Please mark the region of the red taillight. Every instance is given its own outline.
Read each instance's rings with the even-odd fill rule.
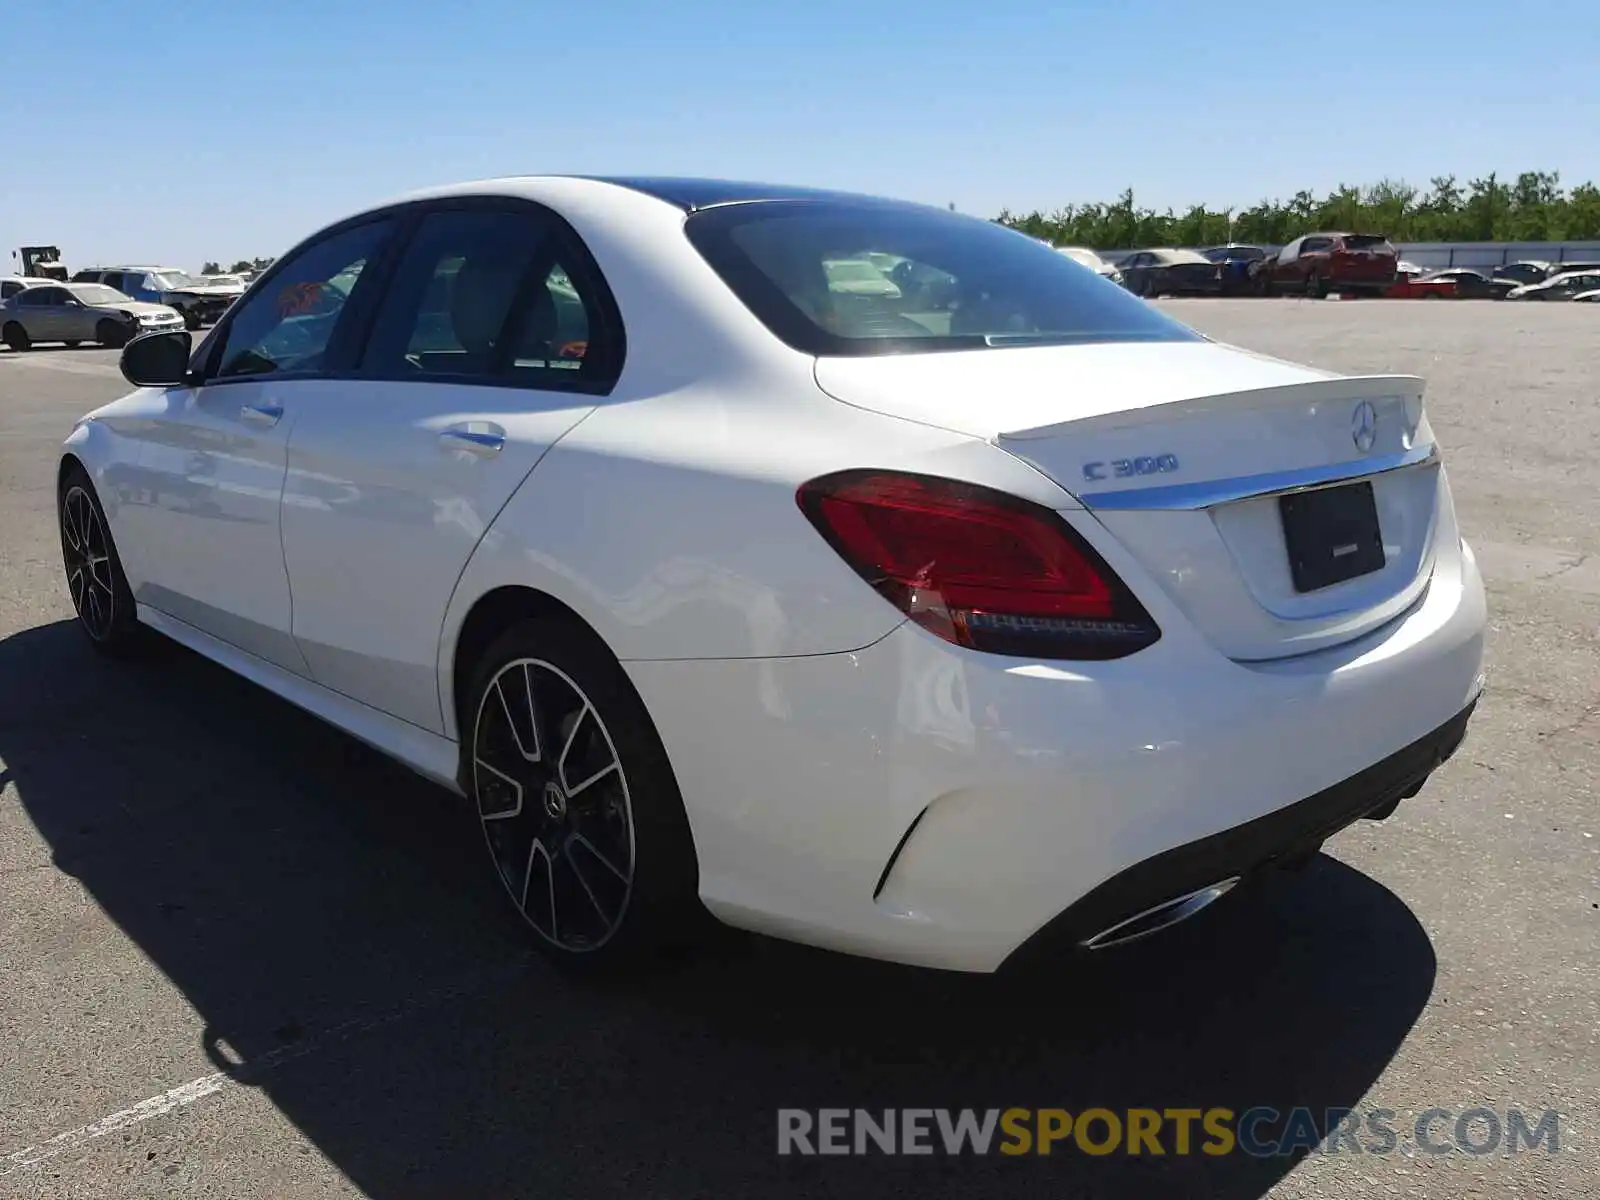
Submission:
[[[1154,642],[1161,635],[1149,615],[1095,551],[1059,515],[1047,508],[980,486],[945,479],[878,470],[850,470],[802,484],[796,496],[802,511],[853,569],[911,619],[949,642],[987,652],[1062,659],[1105,659],[1126,656]]]

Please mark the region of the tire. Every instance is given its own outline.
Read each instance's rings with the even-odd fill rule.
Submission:
[[[190,310],[180,310],[184,321],[185,327],[188,331],[193,332],[198,331],[201,327],[201,321],[198,315]]]
[[[121,348],[130,340],[126,329],[112,320],[106,319],[100,321],[96,327],[96,340],[100,345],[110,348]]]
[[[79,626],[97,651],[112,657],[125,657],[147,643],[136,617],[134,600],[103,510],[87,472],[75,465],[65,474],[58,492],[58,522],[68,587]]]
[[[0,336],[13,351],[24,352],[32,349],[32,341],[24,328],[16,322],[8,322],[0,332]]]
[[[542,617],[519,622],[497,638],[474,668],[462,701],[463,757],[462,783],[478,814],[493,871],[542,953],[564,968],[584,970],[634,969],[699,939],[709,919],[698,899],[698,873],[692,836],[669,760],[644,705],[617,661],[594,634],[573,618]]]
[[[68,339],[70,340],[65,340],[63,344],[69,349],[74,349],[81,345],[81,339]]]
[[[1324,299],[1327,293],[1327,288],[1325,282],[1317,271],[1312,271],[1307,277],[1305,285],[1305,293],[1308,298],[1317,299]]]

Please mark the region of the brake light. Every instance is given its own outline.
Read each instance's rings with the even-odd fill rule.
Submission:
[[[1161,633],[1148,613],[1090,545],[1057,512],[985,487],[940,478],[869,469],[839,472],[810,481],[797,490],[798,505],[827,541],[864,580],[920,626],[956,645],[990,653],[1063,659],[1109,659],[1123,657],[1156,642]]]

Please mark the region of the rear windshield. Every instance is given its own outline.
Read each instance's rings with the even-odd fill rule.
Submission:
[[[913,206],[832,201],[768,201],[717,206],[691,215],[685,226],[690,240],[744,304],[779,338],[801,352],[823,356],[881,355],[1053,343],[1202,340],[1191,331],[1118,286],[1032,238],[988,221]]]
[[[1265,252],[1261,247],[1247,246],[1225,246],[1208,249],[1202,252],[1207,259],[1213,262],[1238,261],[1253,261],[1265,258]]]

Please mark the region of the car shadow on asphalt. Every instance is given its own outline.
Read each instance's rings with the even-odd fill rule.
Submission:
[[[1307,1107],[1324,1133],[1326,1110],[1358,1106],[1424,1007],[1436,963],[1427,937],[1403,903],[1379,884],[1330,858],[1160,937],[1085,962],[1058,960],[1019,976],[967,977],[898,968],[753,938],[726,938],[695,958],[638,983],[571,980],[532,956],[485,866],[479,835],[462,802],[241,680],[176,647],[145,662],[100,661],[69,621],[0,641],[0,757],[58,869],[71,875],[186,997],[206,1026],[202,1036],[217,1065],[266,1095],[335,1166],[372,1197],[942,1195],[1259,1197],[1295,1166],[1296,1158],[1194,1153],[1093,1157],[1064,1142],[1048,1157],[779,1157],[778,1108],[1198,1108]]]

